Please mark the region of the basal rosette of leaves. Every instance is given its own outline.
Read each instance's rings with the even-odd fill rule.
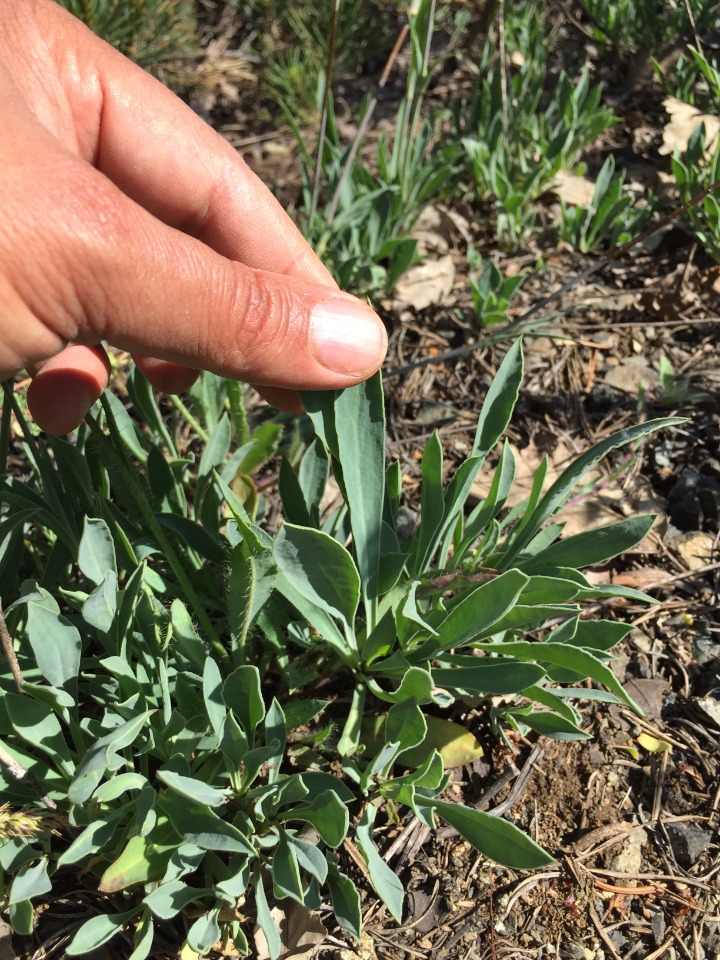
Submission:
[[[156,929],[173,920],[186,935],[184,956],[208,954],[219,940],[247,955],[254,922],[263,930],[271,957],[279,956],[283,944],[270,909],[284,899],[309,912],[329,902],[339,923],[357,937],[361,927],[361,897],[338,852],[348,837],[360,852],[377,895],[399,923],[403,916],[403,886],[374,843],[373,827],[387,805],[434,828],[439,816],[488,857],[518,870],[536,869],[553,859],[512,822],[447,800],[443,735],[456,729],[447,718],[450,708],[498,697],[489,713],[499,737],[512,729],[566,739],[586,739],[576,698],[631,702],[608,666],[610,651],[630,627],[579,616],[586,600],[622,596],[651,601],[637,591],[590,584],[577,568],[606,560],[642,539],[654,518],[636,517],[565,539],[554,515],[592,467],[609,452],[680,421],[669,417],[626,429],[592,447],[545,490],[545,463],[526,502],[506,510],[515,472],[512,452],[503,446],[486,499],[468,511],[469,489],[509,423],[522,378],[522,352],[512,345],[484,401],[470,455],[445,484],[441,440],[433,435],[423,452],[420,518],[412,537],[397,538],[402,483],[399,463],[386,464],[383,394],[379,376],[351,390],[303,397],[317,436],[294,466],[284,459],[278,481],[286,521],[272,537],[233,492],[232,475],[244,458],[230,453],[227,418],[219,416],[196,469],[193,506],[184,517],[176,483],[188,467],[142,437],[119,402],[108,397],[74,455],[59,441],[51,464],[28,436],[38,489],[5,478],[1,534],[11,535],[18,504],[50,497],[65,511],[32,521],[49,525],[47,569],[25,583],[7,613],[23,677],[21,691],[3,664],[0,733],[3,750],[33,778],[19,781],[0,766],[0,798],[17,811],[39,811],[41,797],[57,807],[50,818],[30,817],[34,829],[0,832],[0,894],[16,933],[30,933],[35,903],[81,885],[96,892],[92,916],[77,929],[67,955],[87,954],[120,932],[131,960],[151,956]],[[331,470],[343,494],[343,506],[325,515],[321,502]],[[56,549],[70,574],[48,589]],[[152,423],[154,399],[136,382],[133,388]]]

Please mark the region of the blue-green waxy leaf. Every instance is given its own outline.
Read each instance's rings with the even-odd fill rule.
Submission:
[[[105,633],[109,633],[113,625],[117,611],[118,590],[117,576],[112,570],[101,583],[92,592],[82,606],[82,616],[86,623]]]
[[[109,573],[117,573],[114,541],[110,529],[103,519],[85,517],[83,533],[80,541],[78,555],[78,564],[83,574],[96,585],[100,585]]]
[[[146,960],[150,954],[154,937],[154,925],[150,913],[146,909],[137,927],[133,941],[133,951],[128,958],[128,960]]]
[[[367,865],[370,879],[375,890],[387,907],[397,923],[401,924],[404,898],[404,889],[401,882],[393,870],[387,864],[378,851],[372,838],[372,830],[378,808],[369,803],[365,808],[355,831],[355,841]]]
[[[113,820],[96,819],[91,823],[76,837],[68,848],[62,853],[57,862],[59,866],[75,863],[95,853],[104,847],[113,837],[117,829],[117,823]]]
[[[43,676],[52,686],[60,688],[78,676],[80,666],[81,646],[81,639],[77,628],[61,615],[56,603],[49,593],[40,587],[37,593],[27,600],[27,634],[39,669]]]
[[[13,931],[20,936],[30,936],[33,932],[35,911],[31,900],[24,900],[9,905],[8,911],[8,915]]]
[[[4,696],[4,702],[11,722],[18,735],[54,759],[61,770],[72,776],[74,765],[59,720],[50,707],[24,696],[7,692]]]
[[[550,642],[509,641],[501,644],[499,648],[502,652],[520,659],[535,661],[569,670],[583,678],[590,678],[604,685],[640,715],[643,713],[625,691],[610,668],[589,651],[569,644]],[[478,649],[497,650],[498,646],[491,644],[479,644]]]
[[[495,696],[505,695],[519,692],[539,681],[545,674],[545,670],[538,665],[509,658],[496,659],[472,657],[453,657],[453,667],[435,668],[431,670],[433,681],[436,685],[470,693]]]
[[[220,938],[221,934],[218,916],[221,908],[217,907],[196,920],[188,930],[187,943],[191,950],[202,956],[208,953]]]
[[[278,534],[273,549],[273,554],[279,569],[298,591],[302,593],[325,612],[342,619],[350,629],[353,625],[360,594],[360,577],[351,556],[346,549],[333,538],[322,532],[285,523]]]
[[[359,893],[353,881],[347,876],[339,871],[334,865],[330,865],[327,878],[327,883],[331,898],[334,913],[339,923],[357,939],[361,937],[362,918]]]
[[[554,712],[548,711],[537,711],[520,716],[520,722],[526,725],[536,732],[553,739],[578,741],[591,739],[591,734],[584,731],[574,722]]]
[[[156,711],[148,710],[118,726],[94,743],[77,766],[74,778],[68,789],[68,797],[72,803],[84,803],[94,792],[117,752],[132,744],[145,726],[147,719]]]
[[[264,934],[267,945],[267,952],[272,960],[277,960],[282,950],[282,941],[277,927],[270,911],[263,883],[262,871],[260,865],[256,864],[254,870],[254,879],[255,901],[258,925]]]
[[[510,566],[533,538],[543,524],[559,509],[585,474],[609,453],[616,449],[639,440],[658,430],[686,422],[681,418],[670,417],[646,422],[623,429],[602,440],[575,460],[552,485],[540,500],[518,536],[513,541],[511,547],[503,556],[502,561],[504,568]]]
[[[444,513],[443,482],[443,455],[442,446],[438,434],[434,433],[425,445],[422,460],[422,478],[420,522],[416,534],[416,544],[414,566],[416,573],[422,573],[430,563],[437,541],[437,534],[442,524]]]
[[[171,604],[171,619],[173,639],[183,654],[198,670],[202,671],[208,656],[208,648],[197,633],[187,608],[177,597]]]
[[[489,858],[500,864],[517,869],[530,870],[550,865],[555,862],[552,857],[520,829],[500,818],[473,808],[438,800],[432,800],[432,806],[439,815],[459,832],[465,839]]]
[[[397,743],[404,750],[408,750],[420,744],[425,738],[427,731],[427,723],[416,702],[408,700],[396,704],[389,710],[385,723],[385,735],[387,743]]]
[[[207,806],[194,805],[177,796],[167,794],[158,796],[158,801],[166,812],[173,827],[186,841],[202,849],[226,853],[242,853],[254,856],[256,852],[247,837],[235,826],[217,815]]]
[[[177,915],[185,906],[203,895],[203,891],[190,887],[180,879],[174,879],[157,887],[144,898],[143,902],[152,912],[156,916],[161,919],[167,920]]]
[[[159,769],[156,776],[175,792],[195,803],[212,807],[222,806],[232,794],[232,791],[217,789],[198,779],[182,775],[170,769]]]
[[[300,903],[304,902],[303,890],[296,850],[289,844],[286,832],[281,829],[278,843],[275,849],[272,862],[272,876],[276,896],[280,898],[287,896],[291,897]]]
[[[25,865],[20,868],[13,880],[10,890],[9,903],[13,904],[46,894],[53,888],[47,872],[48,864],[48,858],[44,857],[34,865]]]
[[[282,820],[289,821],[298,820],[311,823],[327,845],[334,848],[339,846],[346,837],[349,825],[349,814],[347,806],[341,801],[337,793],[332,790],[327,790],[318,796],[312,803],[299,805],[283,812],[280,816]]]
[[[479,418],[472,450],[473,456],[478,456],[484,459],[502,435],[509,422],[518,396],[523,373],[522,342],[518,339],[509,349],[487,392]]]
[[[631,518],[587,531],[553,543],[521,566],[526,570],[539,568],[558,567],[582,568],[591,566],[621,554],[642,540],[648,533],[656,519],[655,514]]]
[[[451,610],[440,626],[438,640],[443,650],[464,645],[478,637],[486,636],[490,634],[494,625],[515,605],[519,596],[529,579],[526,575],[517,570],[512,570],[482,584],[476,588]]]
[[[223,699],[223,683],[219,668],[214,658],[208,657],[203,670],[203,698],[210,725],[218,741],[221,737],[226,714],[226,709]]]
[[[381,373],[354,387],[332,393],[328,392],[302,393],[305,408],[312,420],[316,431],[340,466],[341,482],[350,512],[353,541],[364,592],[367,599],[376,596],[380,558],[380,536],[384,495],[385,471],[385,421]]]
[[[253,743],[256,729],[265,716],[265,708],[262,696],[259,669],[253,665],[242,665],[232,672],[225,681],[222,694],[226,706],[231,710],[238,721],[250,743]]]
[[[66,949],[66,953],[71,956],[75,956],[92,952],[110,940],[137,914],[139,909],[135,908],[122,913],[108,914],[102,914],[92,917],[81,926]]]
[[[295,853],[299,866],[303,869],[321,885],[325,883],[328,870],[328,863],[324,854],[313,844],[287,834],[288,843]]]

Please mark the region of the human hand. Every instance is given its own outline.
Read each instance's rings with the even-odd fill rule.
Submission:
[[[74,429],[107,384],[109,365],[101,341],[132,352],[143,373],[160,389],[176,393],[190,386],[200,369],[254,383],[267,400],[284,409],[299,410],[298,389],[333,389],[351,385],[375,373],[385,356],[387,338],[380,320],[368,306],[340,290],[274,198],[226,141],[161,84],[102,41],[51,0],[17,0],[0,11],[0,379],[27,367],[35,375],[27,397],[35,420],[51,434]]]

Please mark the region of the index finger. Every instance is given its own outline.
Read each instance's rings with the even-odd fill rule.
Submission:
[[[132,199],[162,221],[201,240],[222,255],[255,268],[333,286],[335,282],[273,195],[228,143],[167,88],[95,36],[53,2],[38,8],[38,17],[47,20],[43,32],[68,95],[86,108],[76,112],[79,142],[88,159]],[[86,109],[89,89],[96,100],[92,109]],[[68,40],[75,47],[76,57],[67,58]]]

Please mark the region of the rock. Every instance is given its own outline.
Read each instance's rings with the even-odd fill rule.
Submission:
[[[686,869],[694,866],[709,847],[712,839],[712,832],[682,821],[665,825],[673,852],[679,864]]]
[[[585,950],[581,945],[570,942],[562,945],[560,951],[560,956],[565,960],[585,960]]]
[[[647,835],[645,829],[639,828],[632,831],[628,836],[619,855],[613,861],[612,869],[624,873],[633,875],[642,872],[643,858],[642,849],[647,841]]]

